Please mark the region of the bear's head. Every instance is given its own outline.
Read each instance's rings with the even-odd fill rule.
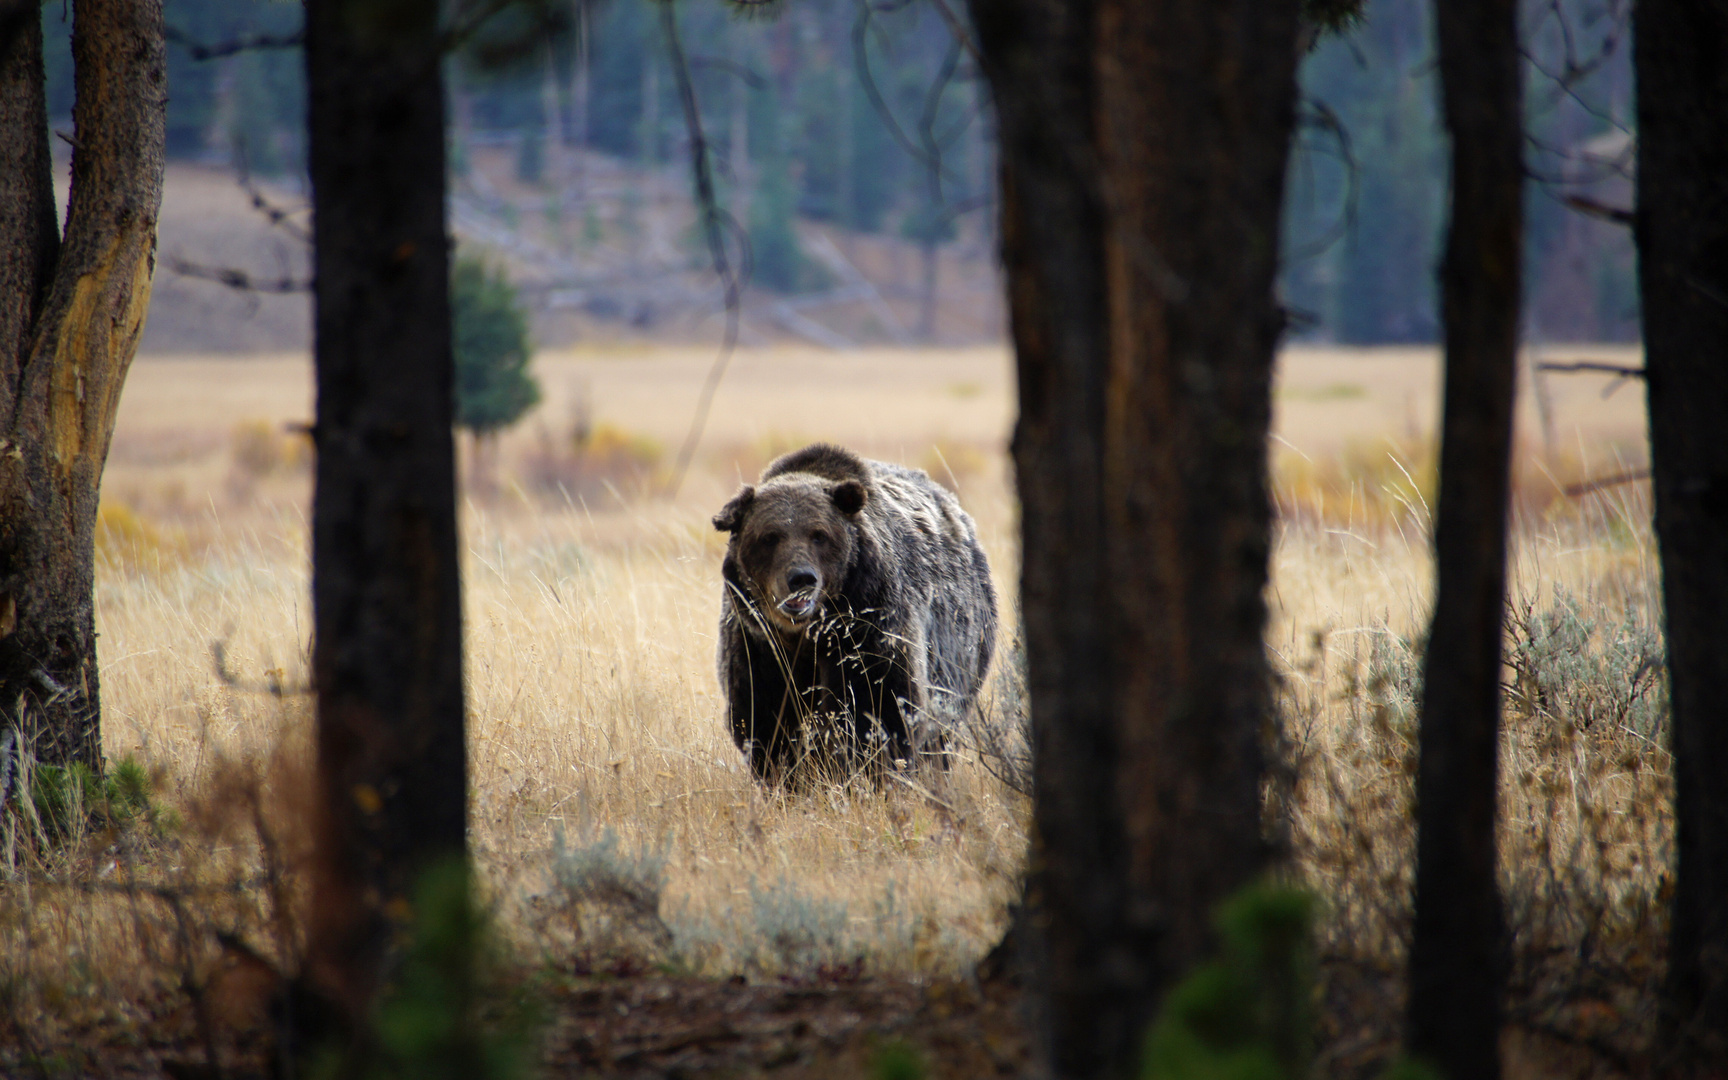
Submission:
[[[745,485],[712,520],[717,530],[732,533],[726,557],[726,577],[741,587],[782,632],[802,634],[838,596],[855,555],[857,519],[867,500],[866,487],[857,480],[831,481],[807,475],[787,475],[757,486]]]

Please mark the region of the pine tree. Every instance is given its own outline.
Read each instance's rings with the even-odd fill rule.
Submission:
[[[539,386],[527,369],[530,357],[527,321],[515,289],[501,270],[473,257],[458,258],[450,276],[456,374],[456,424],[481,438],[511,425],[541,400]]]

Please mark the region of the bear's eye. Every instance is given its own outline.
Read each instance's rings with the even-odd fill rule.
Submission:
[[[810,538],[813,545],[820,547],[826,547],[830,542],[830,536],[825,532],[818,530],[813,532]]]
[[[759,551],[770,552],[780,544],[783,538],[782,534],[778,532],[770,532],[759,536],[752,545]]]

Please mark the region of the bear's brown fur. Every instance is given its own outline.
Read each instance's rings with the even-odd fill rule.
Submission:
[[[815,444],[773,461],[757,485],[747,485],[714,517],[714,527],[731,534],[722,568],[724,587],[717,662],[733,737],[760,779],[785,780],[808,760],[843,774],[869,764],[912,763],[922,756],[945,757],[946,735],[972,708],[992,656],[996,631],[996,598],[974,525],[952,496],[919,471],[865,459],[833,445]]]

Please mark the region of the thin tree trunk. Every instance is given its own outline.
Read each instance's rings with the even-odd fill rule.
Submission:
[[[1638,132],[1636,234],[1639,250],[1657,537],[1662,562],[1676,778],[1677,866],[1663,1024],[1673,1075],[1719,1076],[1728,1073],[1728,784],[1728,654],[1722,627],[1728,607],[1728,443],[1721,435],[1728,399],[1728,6],[1707,0],[1641,0],[1636,8],[1635,55]]]
[[[1522,140],[1516,0],[1447,0],[1436,5],[1442,97],[1452,146],[1451,211],[1442,274],[1442,316],[1446,360],[1440,482],[1435,530],[1436,598],[1425,664],[1420,746],[1415,924],[1410,963],[1407,1048],[1453,1077],[1493,1078],[1499,1075],[1498,1041],[1506,947],[1497,883],[1495,834],[1509,476],[1520,298],[1522,219]]]
[[[1022,593],[1035,743],[1034,842],[1027,898],[1050,1066],[1057,1077],[1128,1076],[1136,1071],[1143,1032],[1166,988],[1209,951],[1215,904],[1259,874],[1266,854],[1260,831],[1260,734],[1271,710],[1263,638],[1270,513],[1265,474],[1273,354],[1281,323],[1273,294],[1280,206],[1295,92],[1296,4],[1214,0],[977,1],[972,8],[999,117],[1003,238],[1021,407],[1013,444],[1022,509]]]
[[[319,812],[307,975],[313,989],[354,1019],[367,1016],[392,928],[409,915],[409,890],[430,864],[465,852],[466,780],[452,422],[453,369],[448,288],[443,107],[436,0],[359,4],[337,0],[309,0],[306,41],[314,228],[317,473],[313,512],[314,681],[317,695]]]
[[[16,4],[0,15],[0,726],[18,724],[39,761],[102,767],[93,593],[94,539],[99,487],[125,377],[142,331],[154,269],[156,224],[161,200],[166,92],[165,51],[160,0],[83,0],[73,8],[74,103],[72,181],[64,238],[58,237],[44,98],[40,5]]]

